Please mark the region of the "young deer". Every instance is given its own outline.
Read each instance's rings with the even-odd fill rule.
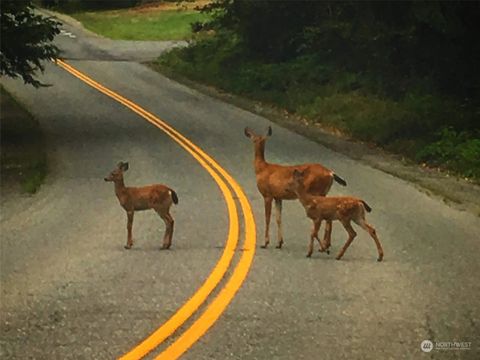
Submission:
[[[265,242],[262,248],[266,248],[269,243],[269,228],[272,203],[275,199],[276,218],[278,233],[278,243],[277,248],[282,248],[283,240],[281,225],[282,200],[289,200],[296,199],[297,196],[294,191],[288,188],[288,184],[291,183],[294,170],[300,170],[305,172],[304,184],[307,191],[312,194],[321,195],[326,195],[330,189],[334,180],[341,185],[346,186],[346,182],[332,171],[319,164],[307,164],[288,166],[267,163],[265,160],[265,144],[267,137],[272,135],[272,128],[268,126],[268,131],[266,136],[261,136],[254,133],[248,126],[244,131],[246,136],[250,138],[254,145],[255,152],[254,165],[258,189],[264,198],[266,227],[265,228]],[[327,221],[325,233],[325,240],[330,244],[331,228],[331,221]]]
[[[383,250],[380,242],[376,234],[374,227],[367,223],[365,219],[365,211],[371,212],[371,209],[367,203],[360,199],[352,197],[334,197],[316,196],[309,194],[306,190],[304,183],[304,171],[295,170],[293,176],[293,181],[291,187],[304,207],[307,215],[313,222],[308,252],[306,257],[310,257],[313,251],[314,238],[320,243],[320,251],[324,251],[329,247],[329,243],[323,245],[318,237],[318,233],[322,220],[330,221],[335,220],[339,220],[349,234],[349,238],[335,259],[340,260],[349,246],[357,235],[351,225],[351,221],[353,221],[369,233],[376,243],[378,254],[377,261],[382,261],[383,257]]]
[[[171,245],[172,241],[174,226],[174,220],[168,211],[173,203],[178,205],[178,197],[174,190],[162,184],[158,184],[141,187],[126,187],[124,184],[123,173],[128,170],[128,162],[120,162],[117,166],[104,180],[114,182],[115,188],[115,193],[121,205],[127,213],[128,222],[127,227],[128,234],[127,243],[124,249],[129,249],[133,246],[132,231],[133,220],[135,211],[154,209],[164,221],[166,225],[166,229],[163,241],[162,249],[169,249]]]

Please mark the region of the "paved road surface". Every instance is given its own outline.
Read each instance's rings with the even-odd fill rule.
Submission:
[[[256,189],[252,165],[254,148],[242,132],[245,126],[261,130],[272,124],[274,133],[267,145],[267,160],[284,163],[321,162],[348,180],[348,188],[333,187],[331,194],[354,194],[367,200],[374,209],[368,219],[375,225],[385,250],[385,262],[377,263],[374,243],[362,230],[342,261],[334,261],[334,256],[316,253],[310,260],[305,258],[310,225],[298,201],[284,204],[284,249],[258,249],[246,282],[219,321],[183,358],[193,359],[479,359],[480,353],[479,217],[453,209],[417,190],[411,184],[356,162],[275,125],[265,119],[203,95],[158,74],[137,62],[159,52],[151,44],[122,42],[121,52],[112,42],[88,36],[79,29],[65,25],[65,29],[76,37],[64,35],[57,39],[71,65],[163,119],[212,155],[242,185],[254,210],[258,231],[257,243],[263,242],[263,201]],[[50,172],[45,185],[35,197],[1,196],[1,357],[5,359],[111,359],[124,354],[166,320],[195,292],[214,266],[222,252],[229,227],[225,202],[217,186],[205,170],[170,138],[126,108],[95,90],[51,63],[42,79],[55,86],[34,90],[18,81],[2,80],[3,84],[39,119],[47,135]],[[177,224],[172,251],[159,252],[164,225],[154,212],[137,213],[134,224],[135,249],[125,252],[126,218],[114,195],[112,184],[102,180],[120,159],[131,162],[126,178],[127,184],[167,183],[179,193],[180,203],[172,210]],[[421,352],[419,343],[423,340],[471,342],[471,350]],[[334,226],[333,249],[336,253],[347,237],[338,224]]]

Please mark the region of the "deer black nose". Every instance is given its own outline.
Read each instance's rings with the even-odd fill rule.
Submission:
[[[104,178],[104,181],[109,181],[108,178]]]

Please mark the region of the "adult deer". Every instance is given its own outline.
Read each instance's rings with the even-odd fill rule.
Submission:
[[[312,195],[307,192],[304,184],[305,176],[305,171],[294,170],[293,177],[293,181],[291,187],[304,207],[307,215],[313,222],[308,252],[306,257],[310,257],[313,251],[314,238],[319,242],[320,247],[320,251],[324,251],[329,244],[323,245],[318,237],[318,233],[322,220],[326,221],[339,220],[350,236],[335,259],[340,260],[356,236],[357,235],[351,225],[352,220],[370,234],[376,244],[378,253],[377,261],[382,261],[384,255],[382,246],[376,234],[376,229],[365,221],[365,213],[372,210],[368,204],[363,200],[352,197],[329,197]]]
[[[293,190],[289,189],[288,185],[292,180],[294,170],[305,171],[306,175],[304,180],[307,191],[313,194],[320,195],[326,195],[330,189],[334,180],[341,185],[346,186],[346,182],[332,171],[319,164],[305,164],[289,166],[268,163],[265,159],[265,145],[267,137],[272,136],[272,130],[269,125],[266,136],[257,135],[248,126],[244,131],[245,135],[253,141],[255,153],[254,162],[254,167],[256,176],[257,186],[264,199],[265,211],[265,242],[262,248],[266,248],[269,243],[269,229],[271,214],[272,203],[275,199],[276,218],[278,234],[278,243],[277,248],[281,248],[283,244],[283,238],[281,224],[282,200],[290,200],[297,199],[297,196]],[[325,232],[325,240],[330,244],[331,228],[331,220],[327,224]]]
[[[120,162],[117,166],[104,180],[114,182],[115,188],[115,193],[121,205],[127,213],[127,229],[128,235],[125,249],[130,249],[133,245],[132,232],[132,228],[134,216],[134,212],[143,210],[154,209],[164,221],[166,225],[166,230],[164,236],[162,249],[169,249],[172,242],[174,227],[174,220],[169,211],[172,203],[178,204],[178,197],[174,190],[164,185],[160,184],[151,185],[140,187],[126,187],[124,183],[123,174],[129,167],[128,162]]]

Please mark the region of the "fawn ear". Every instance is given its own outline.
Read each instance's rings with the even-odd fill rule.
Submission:
[[[253,131],[248,127],[247,127],[244,129],[244,133],[246,137],[251,138],[252,134],[253,136]]]
[[[299,179],[303,178],[303,177],[305,173],[305,171],[301,171],[297,169],[294,169],[293,176],[295,178]]]
[[[271,126],[269,126],[267,132],[267,136],[271,136],[272,134],[272,130]]]

